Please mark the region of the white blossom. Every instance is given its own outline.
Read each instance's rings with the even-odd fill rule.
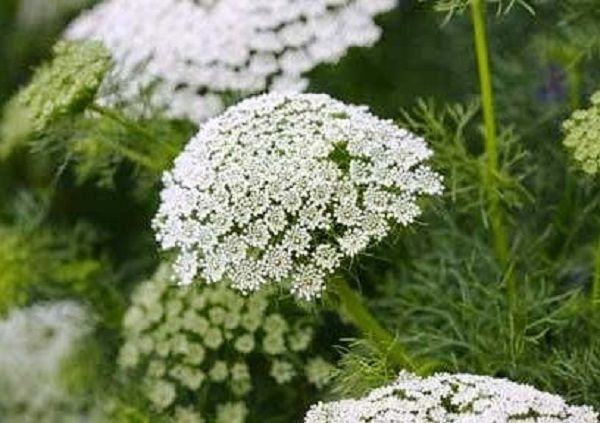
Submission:
[[[508,380],[467,374],[439,374],[426,378],[421,378],[404,371],[394,383],[374,390],[363,398],[316,404],[310,409],[305,418],[305,423],[506,423],[598,423],[598,415],[590,407],[569,405],[559,396],[537,390],[531,386],[518,384]]]
[[[11,312],[6,319],[0,322],[0,401],[0,413],[7,421],[32,422],[69,421],[76,420],[75,412],[81,404],[75,395],[67,389],[61,376],[67,361],[73,357],[83,338],[90,333],[92,326],[88,315],[84,309],[76,303],[66,301],[39,305]]]
[[[189,284],[199,275],[210,283],[224,281],[242,292],[255,291],[270,283],[283,283],[299,298],[312,299],[320,295],[330,274],[337,270],[344,260],[355,256],[386,236],[394,224],[409,225],[422,212],[417,202],[423,195],[437,195],[442,191],[441,178],[424,163],[432,154],[424,140],[397,126],[391,121],[378,119],[362,107],[347,105],[325,95],[311,94],[274,94],[247,99],[206,123],[176,160],[173,170],[165,173],[160,207],[154,222],[158,240],[163,249],[178,252],[174,268],[180,280]]]
[[[396,6],[396,0],[125,0],[106,0],[74,21],[65,35],[71,39],[91,39],[103,41],[112,52],[116,63],[116,68],[106,84],[104,101],[136,104],[141,95],[145,98],[149,87],[153,88],[148,100],[152,105],[177,118],[187,118],[200,122],[224,110],[224,97],[243,96],[268,91],[303,91],[307,86],[306,73],[321,63],[333,63],[339,60],[349,48],[371,46],[379,39],[381,30],[374,24],[373,17]]]

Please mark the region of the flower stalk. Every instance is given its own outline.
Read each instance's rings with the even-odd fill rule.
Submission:
[[[338,312],[342,315],[347,318],[364,334],[366,338],[371,340],[383,351],[387,353],[391,361],[405,369],[416,371],[415,364],[405,349],[398,341],[395,337],[384,328],[380,324],[366,307],[360,295],[353,290],[342,276],[336,276],[330,283],[340,302]]]
[[[569,100],[570,106],[572,111],[578,110],[581,106],[582,86],[581,57],[577,56],[567,68],[567,75],[569,87]]]
[[[147,140],[154,142],[155,138],[142,127],[137,124],[127,120],[111,110],[97,104],[90,104],[89,110],[99,114],[117,123],[127,130],[128,130]],[[133,162],[152,171],[159,172],[164,171],[163,167],[157,164],[148,156],[135,150],[120,144],[112,143],[112,146],[121,154]]]
[[[594,251],[594,269],[592,287],[591,298],[592,310],[596,311],[600,310],[600,238],[596,243]]]
[[[471,0],[472,19],[478,68],[485,131],[484,136],[485,144],[486,162],[484,174],[484,185],[488,203],[487,205],[495,252],[499,262],[506,269],[510,260],[510,254],[504,222],[504,218],[498,190],[496,183],[499,170],[498,149],[498,143],[491,70],[485,16],[486,18],[486,6],[484,0]],[[513,308],[517,300],[517,283],[515,277],[510,274],[507,280],[507,293],[509,302]]]

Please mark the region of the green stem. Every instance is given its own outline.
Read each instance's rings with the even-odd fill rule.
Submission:
[[[97,104],[92,104],[89,109],[106,117],[113,120],[129,130],[150,141],[160,144],[161,140],[157,139],[153,134],[147,131],[141,126],[136,123],[124,118],[124,117],[117,113],[105,107],[101,106]]]
[[[569,84],[569,98],[571,110],[574,111],[581,107],[582,80],[581,71],[581,58],[577,57],[569,65],[567,68],[567,73]]]
[[[500,199],[496,183],[496,177],[499,172],[498,147],[496,120],[494,106],[494,101],[486,24],[486,7],[485,0],[471,0],[472,17],[481,93],[485,130],[485,142],[486,164],[484,178],[484,184],[488,202],[488,212],[496,256],[503,267],[507,266],[510,260],[510,254]],[[514,305],[517,298],[517,290],[516,279],[510,275],[507,279],[507,293],[510,304]]]
[[[147,132],[144,128],[137,124],[126,119],[122,116],[112,110],[97,104],[90,104],[89,109],[106,117],[118,123],[127,129],[148,140],[158,142],[151,133]]]
[[[600,310],[600,238],[595,245],[594,256],[594,269],[592,291],[591,296],[592,310]]]
[[[565,254],[570,240],[568,233],[568,229],[572,229],[573,214],[576,191],[576,182],[570,169],[568,167],[564,169],[564,177],[565,185],[562,194],[552,226],[555,228],[555,240],[551,242],[549,250],[554,257]],[[581,107],[582,87],[582,81],[581,62],[584,58],[578,54],[573,54],[564,60],[569,82],[568,87],[568,93],[571,112],[574,112]]]
[[[340,301],[339,312],[350,320],[367,338],[371,340],[380,348],[387,353],[389,358],[395,363],[406,369],[413,371],[417,371],[415,364],[411,359],[406,351],[392,335],[385,329],[379,323],[365,306],[360,295],[355,292],[342,277],[336,277],[330,282]]]
[[[128,120],[111,110],[96,104],[91,104],[89,109],[116,122],[125,128],[145,139],[158,142],[154,137],[140,126]],[[155,163],[154,163],[152,159],[146,155],[120,144],[112,143],[112,147],[125,157],[134,162],[153,171],[162,171],[163,167]]]
[[[111,144],[113,148],[117,151],[123,156],[127,158],[133,162],[146,168],[149,170],[157,172],[161,172],[164,170],[163,167],[157,164],[147,156],[134,150],[130,148],[113,142]]]

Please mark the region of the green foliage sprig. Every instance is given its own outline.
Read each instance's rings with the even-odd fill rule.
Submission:
[[[434,10],[438,12],[442,12],[447,14],[447,20],[457,13],[462,13],[469,7],[473,0],[419,0],[433,3]],[[535,13],[532,1],[528,0],[484,0],[491,5],[490,6],[495,7],[497,14],[505,14],[510,12],[515,6],[519,6],[531,13]]]
[[[480,106],[477,101],[466,104],[453,104],[439,105],[433,100],[419,99],[413,109],[403,110],[399,123],[428,139],[436,152],[433,161],[434,167],[445,176],[446,190],[444,194],[451,205],[455,213],[468,214],[473,212],[480,215],[486,215],[485,190],[481,183],[481,176],[486,166],[485,157],[480,154],[477,137],[479,132],[477,119],[480,113]],[[524,166],[528,156],[514,130],[510,128],[503,128],[499,134],[499,161],[498,170],[493,176],[503,207],[517,209],[534,200],[523,182],[532,170]]]

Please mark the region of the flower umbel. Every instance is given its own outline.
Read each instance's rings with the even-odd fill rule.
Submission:
[[[563,127],[565,134],[564,145],[570,149],[574,158],[580,165],[585,172],[589,174],[597,174],[600,168],[600,91],[592,96],[591,100],[592,106],[588,109],[575,111],[568,120],[564,122]]]
[[[0,396],[0,408],[3,421],[14,422],[30,421],[43,422],[72,421],[80,421],[75,415],[80,405],[79,398],[67,389],[61,378],[63,367],[66,363],[77,351],[82,339],[91,332],[92,326],[85,310],[76,303],[64,302],[38,305],[25,309],[12,311],[5,320],[0,322]]]
[[[331,368],[324,359],[309,353],[313,345],[314,321],[300,311],[294,303],[287,304],[285,318],[271,305],[269,293],[262,292],[250,297],[243,297],[224,285],[179,287],[171,285],[172,273],[167,265],[162,265],[152,279],[141,284],[134,294],[131,306],[124,318],[125,343],[121,350],[119,360],[121,367],[141,373],[145,394],[154,407],[161,412],[188,416],[186,421],[196,421],[214,415],[209,421],[243,422],[253,407],[245,401],[252,388],[254,398],[260,397],[261,389],[265,390],[265,383],[272,383],[285,396],[286,385],[299,384],[321,388],[327,381]],[[319,363],[318,378],[316,368],[314,362]]]
[[[522,385],[503,379],[465,374],[438,374],[428,378],[420,378],[404,371],[394,383],[374,390],[365,397],[358,400],[345,400],[329,403],[320,403],[312,407],[306,416],[305,423],[394,423],[402,422],[423,423],[503,423],[507,422],[548,423],[594,423],[598,421],[598,415],[589,407],[568,405],[561,397],[539,391],[530,386]]]
[[[174,168],[165,174],[160,208],[154,222],[157,238],[165,250],[174,249],[179,253],[174,268],[183,283],[191,283],[198,274],[210,282],[226,281],[241,292],[256,291],[270,283],[284,283],[298,298],[313,299],[322,293],[328,276],[341,266],[343,260],[355,256],[386,236],[394,224],[409,225],[422,212],[417,202],[421,196],[438,194],[442,191],[441,178],[424,163],[433,154],[422,139],[388,121],[376,118],[363,107],[347,105],[326,95],[308,94],[268,94],[246,100],[207,123],[176,160]]]
[[[171,116],[201,121],[223,111],[225,96],[244,96],[265,91],[302,91],[308,86],[304,74],[322,63],[333,63],[340,59],[351,46],[365,47],[374,44],[380,37],[380,30],[373,21],[374,15],[394,8],[397,0],[318,0],[302,1],[280,0],[107,0],[75,21],[65,35],[70,39],[93,40],[103,41],[111,51],[117,64],[111,80],[118,88],[106,98],[110,101],[134,102],[150,86],[154,87],[149,99],[153,107],[162,108]]]

